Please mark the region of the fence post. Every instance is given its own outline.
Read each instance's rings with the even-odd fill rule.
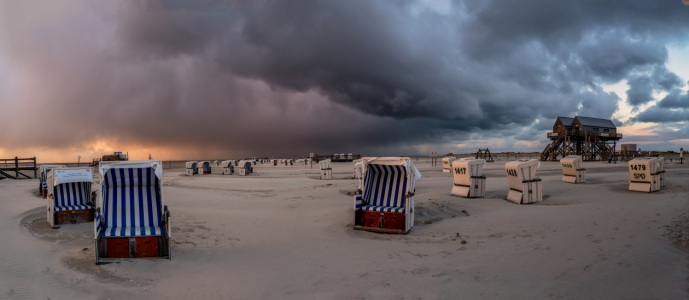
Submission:
[[[15,156],[15,180],[16,180],[19,178],[18,173],[19,175],[18,164],[18,157]]]

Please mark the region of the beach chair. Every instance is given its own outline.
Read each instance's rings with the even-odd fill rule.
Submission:
[[[252,162],[247,160],[240,160],[237,167],[238,175],[243,176],[245,176],[250,174],[254,171],[253,170]]]
[[[233,161],[231,160],[224,160],[226,161],[221,161],[219,165],[220,173],[220,174],[225,175],[232,175],[234,172]]]
[[[407,157],[381,157],[365,161],[365,170],[363,178],[364,186],[361,194],[355,196],[355,214],[354,229],[387,233],[407,233],[414,226],[414,190],[415,180],[422,176]]]
[[[507,200],[520,204],[528,204],[542,201],[542,182],[540,178],[536,178],[536,171],[540,165],[539,161],[535,159],[529,160],[520,160],[506,163],[505,166],[509,187],[507,198]]]
[[[192,176],[198,174],[198,162],[196,161],[189,161],[185,163],[186,171],[186,175],[188,176]]]
[[[638,157],[628,161],[629,173],[629,191],[650,192],[660,191],[662,185],[661,180],[662,163],[660,158],[655,157]]]
[[[563,173],[562,181],[570,183],[586,183],[586,169],[581,167],[583,161],[581,156],[571,155],[572,156],[567,156],[561,159],[560,163],[562,167]]]
[[[328,180],[332,179],[332,168],[330,167],[331,161],[330,159],[325,159],[327,160],[323,160],[319,161],[320,171],[320,179],[323,180]]]
[[[170,234],[169,211],[163,200],[162,186],[162,165],[160,161],[121,161],[123,162],[101,163],[100,170],[102,185],[100,200],[97,204],[94,226],[96,263],[105,262],[113,259],[149,257],[164,257],[170,259]]]
[[[197,164],[197,169],[198,174],[206,175],[207,174],[211,174],[212,172],[211,168],[210,163],[209,161],[199,161]]]
[[[232,171],[233,172],[226,175],[230,175],[234,173],[235,171],[235,166],[237,166],[237,160],[227,160],[222,162],[228,162],[228,167],[231,168]]]
[[[40,165],[39,168],[39,195],[42,195],[43,199],[47,198],[48,187],[47,182],[47,175],[50,170],[54,168],[63,168],[66,166],[62,165]]]
[[[222,175],[224,171],[222,167],[222,161],[216,160],[212,162],[211,161],[210,166],[211,174],[213,174]]]
[[[453,161],[457,158],[453,157],[444,157],[443,159],[442,157],[443,172],[446,173],[451,173],[452,165]]]
[[[458,160],[452,160],[451,169],[453,176],[453,187],[450,194],[468,198],[476,198],[485,197],[485,187],[486,177],[481,173],[486,162],[484,159],[467,158],[463,158]]]
[[[91,198],[91,188],[93,180],[92,168],[53,168],[47,173],[46,180],[48,188],[47,197],[47,221],[51,227],[56,228],[63,224],[68,224],[90,222],[94,221],[94,205]]]

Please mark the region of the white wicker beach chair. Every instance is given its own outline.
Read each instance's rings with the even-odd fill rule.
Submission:
[[[453,195],[470,198],[474,198],[485,197],[485,185],[486,177],[481,173],[486,162],[484,159],[466,158],[452,161],[451,166],[451,171],[453,175],[453,187],[450,193]]]
[[[505,165],[509,187],[507,198],[507,200],[520,204],[528,204],[542,201],[542,180],[536,177],[536,171],[540,165],[539,161],[535,159],[530,160],[524,160],[508,162]]]

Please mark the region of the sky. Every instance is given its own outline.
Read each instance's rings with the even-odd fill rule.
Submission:
[[[115,1],[70,0],[61,1],[5,0],[0,2],[0,158],[36,156],[40,162],[88,160],[115,151],[129,152],[131,159],[220,159],[248,157],[298,157],[310,154],[355,153],[366,155],[403,155],[474,152],[479,148],[490,148],[492,152],[541,152],[549,140],[545,137],[558,116],[585,116],[613,120],[624,137],[620,143],[635,143],[643,150],[677,150],[689,147],[689,8],[680,0],[482,1],[372,1],[368,0],[332,1],[131,0]]]

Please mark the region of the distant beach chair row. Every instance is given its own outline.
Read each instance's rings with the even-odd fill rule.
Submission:
[[[365,157],[354,162],[354,177],[359,181],[357,194],[354,203],[355,218],[354,229],[388,233],[407,233],[414,226],[414,181],[422,176],[407,157]],[[540,163],[537,159],[507,162],[504,167],[508,182],[507,200],[520,204],[528,204],[543,201],[542,180],[535,175]],[[469,198],[485,197],[485,185],[486,177],[481,173],[486,162],[484,159],[466,158],[457,159],[448,157],[443,159],[443,172],[450,172],[453,176],[453,186],[449,194]],[[637,158],[629,162],[629,191],[651,192],[659,190],[665,185],[665,175],[662,158]],[[560,162],[563,172],[562,181],[570,183],[586,183],[586,169],[582,168],[582,156],[565,156]],[[321,166],[322,178],[327,175],[323,171],[330,170],[329,162]]]
[[[274,166],[282,165],[286,166],[299,165],[307,165],[310,163],[310,159],[270,159],[270,164]]]
[[[150,257],[161,257],[170,258],[170,234],[169,211],[163,200],[162,187],[162,165],[160,161],[114,161],[100,163],[101,187],[99,198],[93,197],[98,193],[92,193],[93,174],[91,168],[74,168],[54,167],[48,171],[45,177],[45,184],[47,191],[47,221],[53,228],[57,228],[62,224],[94,222],[94,238],[96,263],[123,258]]]
[[[253,167],[256,163],[256,161],[250,160],[225,160],[223,161],[215,161],[212,163],[208,161],[187,161],[185,164],[185,174],[188,176],[209,174],[228,175],[232,175],[236,171],[238,175],[243,176],[253,173]]]

